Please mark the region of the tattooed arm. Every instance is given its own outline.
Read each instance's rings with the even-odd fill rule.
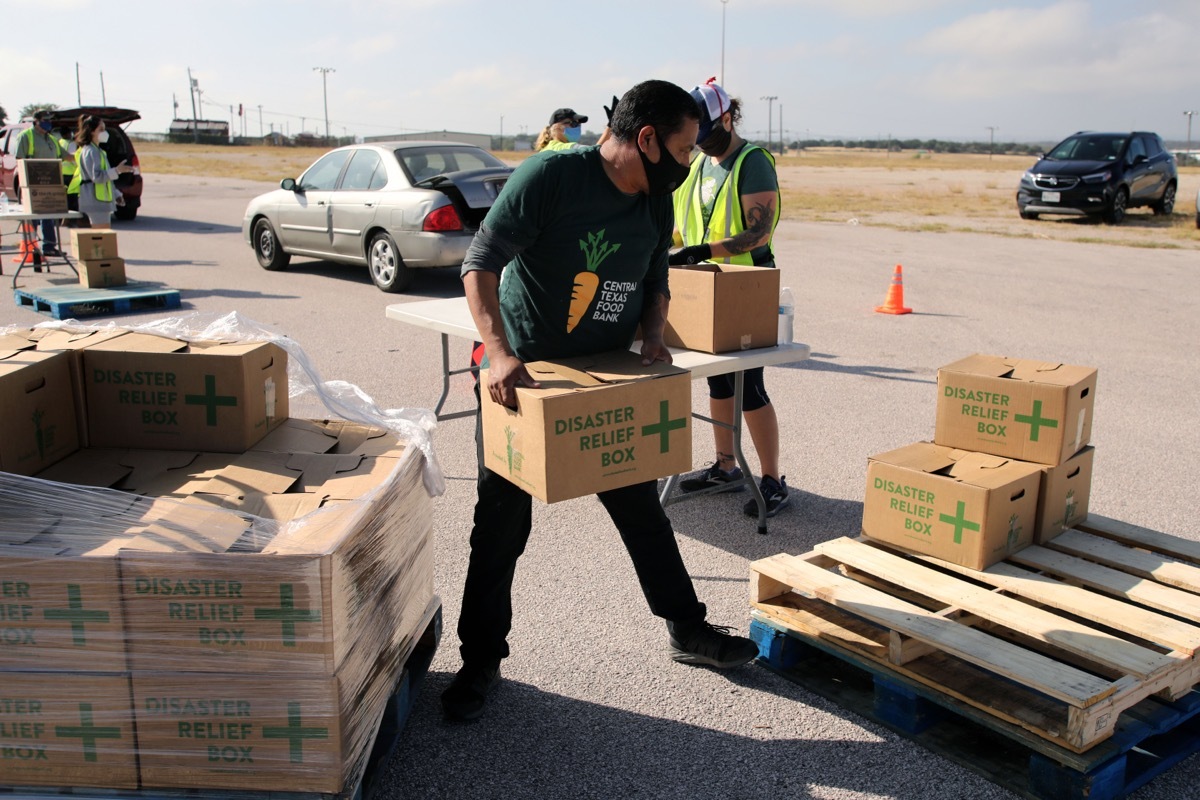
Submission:
[[[778,196],[775,190],[742,196],[741,203],[747,227],[744,231],[728,239],[711,243],[713,257],[718,258],[746,253],[769,242],[772,236]]]

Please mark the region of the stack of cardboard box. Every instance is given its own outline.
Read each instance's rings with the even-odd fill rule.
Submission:
[[[422,456],[382,428],[339,420],[304,420],[288,418],[287,352],[270,342],[223,344],[186,343],[122,331],[35,331],[0,334],[0,397],[19,397],[3,417],[5,444],[20,475],[0,473],[0,756],[0,785],[335,792],[344,790],[366,761],[376,725],[433,598],[432,505],[421,481]]]
[[[81,285],[92,288],[107,288],[126,285],[125,261],[119,256],[116,232],[111,230],[71,229],[70,237],[72,250],[78,263],[78,272]]]
[[[1094,453],[1090,441],[1097,375],[1095,368],[974,354],[940,369],[934,442],[919,442],[869,458],[862,530],[867,536],[969,568],[982,569],[1031,544],[1041,543],[1086,519]]]
[[[21,209],[26,213],[66,214],[68,210],[66,190],[62,177],[62,161],[55,159],[18,159],[18,181],[21,188]]]

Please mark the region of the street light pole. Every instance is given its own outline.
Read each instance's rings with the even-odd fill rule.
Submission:
[[[721,85],[724,86],[725,82],[724,74],[725,62],[725,30],[726,8],[729,0],[721,0],[722,4],[722,27],[721,50]]]
[[[986,126],[990,133],[989,146],[989,160],[993,159],[992,158],[994,147],[994,135],[996,130],[998,130],[998,126]]]
[[[1200,112],[1194,110],[1190,111],[1184,111],[1183,113],[1187,118],[1187,144],[1186,157],[1189,161],[1192,160],[1191,151],[1191,133],[1192,117]]]
[[[329,122],[327,96],[327,74],[336,71],[335,69],[326,67],[314,67],[312,70],[322,72],[324,109],[325,127],[325,144],[328,145],[329,139]]]
[[[777,99],[777,96],[762,96],[760,99],[768,102],[768,143],[767,150],[770,151],[772,142],[771,131],[773,112],[773,102]]]

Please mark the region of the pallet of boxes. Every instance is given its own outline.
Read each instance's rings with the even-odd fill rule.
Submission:
[[[77,261],[80,285],[89,288],[108,288],[127,285],[125,262],[119,255],[116,231],[99,229],[70,229],[71,249]]]
[[[940,368],[934,441],[910,444],[869,458],[861,537],[831,540],[800,556],[783,554],[752,563],[752,630],[768,666],[822,684],[807,658],[828,659],[843,679],[849,671],[860,671],[864,696],[853,701],[847,692],[829,694],[927,746],[1016,791],[1047,799],[1120,797],[1199,747],[1200,695],[1192,690],[1200,676],[1200,547],[1193,542],[1088,514],[1094,450],[1091,438],[1097,370],[1058,363],[975,355]],[[967,751],[965,743],[991,736],[981,752]]]
[[[392,430],[342,419],[292,418],[289,413],[305,390],[289,391],[289,361],[304,360],[298,348],[282,339],[197,341],[119,329],[56,327],[0,330],[0,642],[0,788],[40,794],[93,786],[131,797],[169,789],[195,790],[188,797],[228,797],[233,792],[353,794],[419,647],[436,647],[441,606],[432,591],[432,506],[422,478],[427,463],[421,449]]]

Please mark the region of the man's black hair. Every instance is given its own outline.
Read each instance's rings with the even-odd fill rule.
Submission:
[[[662,137],[667,137],[679,131],[688,119],[699,121],[699,112],[696,102],[687,91],[672,83],[661,80],[649,80],[638,84],[625,93],[613,111],[609,126],[614,137],[620,141],[633,141],[640,129],[650,124]]]

